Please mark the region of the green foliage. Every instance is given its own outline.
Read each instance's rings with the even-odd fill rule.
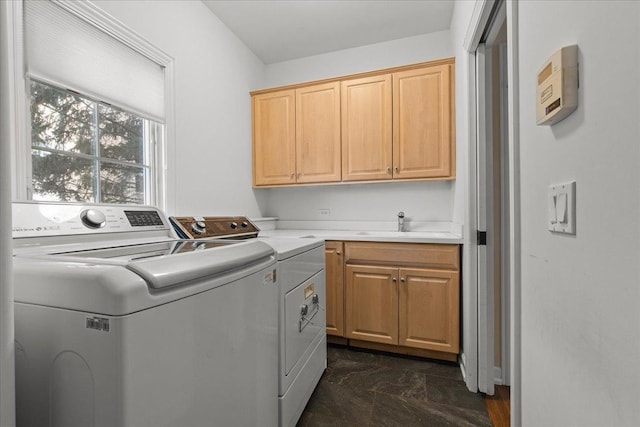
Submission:
[[[31,117],[32,169],[34,198],[43,200],[78,201],[112,203],[144,203],[145,181],[148,169],[144,164],[144,119],[131,113],[40,82],[31,81]]]

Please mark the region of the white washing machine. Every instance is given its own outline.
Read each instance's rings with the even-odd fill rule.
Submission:
[[[272,391],[278,387],[278,294],[276,264],[273,248],[255,239],[241,242],[217,241],[186,241],[173,239],[168,221],[159,210],[149,207],[16,203],[13,207],[17,418],[19,426],[172,426],[274,426],[278,424],[278,400]]]
[[[301,238],[260,238],[258,240],[265,242],[275,249],[277,254],[277,279],[279,290],[278,308],[279,324],[279,385],[277,389],[279,404],[279,426],[285,427],[295,426],[327,365],[326,356],[326,315],[324,310],[325,298],[325,267],[324,240]],[[185,238],[210,240],[230,237],[237,238],[253,238],[258,236],[259,229],[245,217],[170,217],[171,221],[179,235]]]

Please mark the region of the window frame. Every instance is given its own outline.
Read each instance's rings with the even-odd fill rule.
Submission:
[[[146,186],[151,188],[146,188],[145,203],[159,208],[168,213],[175,211],[175,122],[174,93],[174,59],[129,28],[95,5],[89,2],[70,2],[59,0],[49,0],[104,32],[120,42],[164,68],[164,86],[165,120],[163,126],[156,130],[155,141],[149,148],[149,153],[154,159]],[[31,77],[25,71],[25,65],[23,26],[23,2],[10,2],[12,10],[10,18],[11,29],[9,30],[13,40],[9,67],[13,68],[11,79],[16,90],[8,94],[14,107],[13,116],[17,125],[13,130],[12,151],[13,200],[23,200],[32,201],[31,134],[30,93],[29,87]],[[32,76],[35,80],[61,88],[66,86],[53,81],[48,81],[40,76]],[[79,202],[61,202],[65,203],[81,203]],[[96,98],[80,94],[92,99]]]

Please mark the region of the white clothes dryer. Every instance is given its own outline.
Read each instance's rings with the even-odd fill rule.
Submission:
[[[279,407],[279,427],[294,427],[298,421],[327,366],[326,321],[325,303],[326,299],[325,256],[324,240],[312,238],[262,238],[258,239],[264,241],[276,250],[279,293],[279,387],[278,391]]]
[[[206,241],[214,241],[227,238],[240,238],[258,240],[266,243],[276,250],[277,261],[279,346],[278,388],[273,392],[278,395],[279,407],[279,427],[292,427],[296,425],[309,399],[327,366],[326,351],[325,270],[324,240],[313,238],[284,238],[260,237],[258,227],[245,217],[213,217],[209,216],[195,217],[169,217],[176,231],[181,237]]]

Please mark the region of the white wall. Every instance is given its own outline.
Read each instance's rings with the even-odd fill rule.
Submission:
[[[265,214],[286,219],[315,220],[322,219],[336,220],[395,221],[398,211],[402,210],[414,221],[453,221],[453,194],[458,181],[451,182],[380,183],[291,188],[262,189],[255,192],[268,193]],[[261,87],[270,87],[326,78],[454,56],[449,30],[435,33],[417,36],[267,65],[265,69],[265,78]],[[322,208],[330,208],[331,218],[320,217],[317,211]]]
[[[522,420],[524,426],[640,426],[640,202],[640,82],[638,78],[640,67],[640,2],[562,1],[524,1],[519,3],[520,110],[522,271]],[[535,95],[536,73],[547,57],[563,45],[578,44],[580,65],[579,107],[571,116],[553,127],[535,125]],[[549,183],[577,180],[577,233],[576,237],[549,233],[546,228],[546,196]]]
[[[453,56],[451,45],[449,30],[384,42],[353,48],[267,65],[265,69],[265,77],[261,87],[271,87],[350,74]]]
[[[355,186],[306,187],[304,191],[289,189],[251,190],[251,132],[249,90],[364,71],[452,56],[449,30],[264,66],[200,1],[168,1],[156,2],[136,1],[118,2],[99,0],[96,4],[175,58],[176,128],[176,160],[168,178],[175,181],[176,194],[170,194],[169,212],[181,214],[229,214],[241,212],[251,216],[277,216],[290,219],[314,219],[318,208],[328,208],[342,219],[394,220],[397,211],[404,210],[411,219],[449,221],[453,218],[453,199],[455,183],[431,182],[363,186],[354,190]],[[391,203],[383,209],[367,200],[386,200]],[[295,193],[297,204],[285,202]]]
[[[404,211],[408,221],[450,221],[452,208],[451,197],[451,188],[453,184],[449,181],[429,182],[383,183],[309,187],[299,187],[271,189],[266,206],[266,212],[283,220],[319,220],[342,221],[355,220],[389,222],[396,223],[398,211]],[[330,217],[320,216],[318,209],[330,209]]]
[[[170,165],[169,179],[175,181],[175,192],[169,195],[169,214],[243,214],[250,216],[261,216],[259,203],[251,187],[251,120],[249,91],[259,85],[264,71],[262,62],[200,1],[99,1],[93,2],[175,59],[176,152],[174,165]]]

